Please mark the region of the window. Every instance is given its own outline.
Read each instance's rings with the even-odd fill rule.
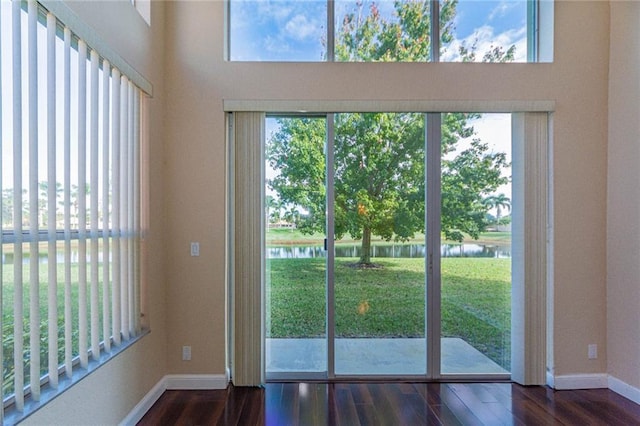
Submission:
[[[0,68],[2,88],[0,129],[1,141],[0,186],[2,190],[1,232],[2,357],[3,361],[2,394],[9,421],[16,421],[54,394],[62,390],[130,343],[141,334],[139,282],[140,206],[140,107],[142,92],[128,77],[35,1],[0,3]]]
[[[503,0],[499,1],[455,0],[403,0],[399,1],[341,0],[332,1],[318,0],[299,1],[285,0],[229,0],[229,59],[233,61],[324,61],[357,62],[546,62],[552,59],[552,39],[553,3],[549,0]]]
[[[235,0],[229,3],[230,11],[230,59],[236,61],[323,61],[326,49],[323,45],[323,38],[326,34],[327,10],[327,3],[323,1],[277,1],[273,2],[249,0]]]
[[[265,254],[265,367],[267,379],[362,377],[376,375],[429,377],[452,376],[508,378],[511,367],[511,234],[510,217],[503,217],[511,198],[511,114],[340,113],[308,116],[267,116],[265,124]],[[427,348],[441,348],[438,358]]]
[[[441,26],[440,31],[441,42],[440,51],[440,62],[495,62],[499,61],[516,62],[527,62],[527,0],[487,1],[460,1],[454,9],[453,2],[440,0],[440,6]]]
[[[132,5],[134,6],[137,11],[147,24],[147,25],[151,25],[151,5],[150,0],[131,0]]]

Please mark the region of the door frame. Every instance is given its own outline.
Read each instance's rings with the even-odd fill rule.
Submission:
[[[512,321],[512,333],[524,330],[525,336],[517,342],[512,339],[512,380],[522,384],[543,384],[550,381],[545,380],[545,370],[553,372],[552,348],[553,342],[553,230],[553,114],[556,102],[543,100],[533,101],[375,101],[316,101],[224,100],[223,110],[231,116],[236,112],[263,111],[274,114],[283,111],[300,111],[299,114],[326,114],[326,111],[343,112],[361,111],[374,112],[384,111],[395,112],[423,111],[436,113],[462,111],[485,113],[513,113],[512,118],[517,115],[524,125],[522,129],[512,128],[514,148],[526,151],[523,155],[523,169],[519,173],[526,176],[522,200],[534,205],[536,209],[523,212],[522,225],[525,231],[522,240],[535,242],[536,250],[529,251],[530,244],[520,240],[518,250],[522,249],[522,265],[514,265],[520,276],[511,284],[520,292],[524,292],[523,300],[512,301],[513,306],[518,303],[518,330],[514,330],[514,321]],[[244,343],[237,343],[237,327],[233,320],[239,301],[233,297],[234,289],[242,279],[236,274],[233,259],[234,247],[238,245],[233,217],[237,210],[247,208],[238,204],[234,185],[236,161],[233,157],[235,138],[230,136],[228,140],[227,180],[228,184],[228,234],[227,274],[228,284],[228,352],[227,365],[233,378],[237,366],[234,362],[235,347]],[[438,380],[481,380],[485,377],[475,375],[469,378],[442,376]],[[514,358],[516,351],[520,359],[518,368],[523,371],[517,373]],[[254,140],[253,145],[262,151],[263,141]],[[261,344],[260,358],[264,359],[264,337]],[[252,321],[263,321],[259,315],[253,317]],[[257,379],[251,381],[257,384],[262,383]],[[230,127],[230,135],[235,134]]]

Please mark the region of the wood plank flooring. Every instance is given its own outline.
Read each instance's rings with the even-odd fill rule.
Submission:
[[[569,391],[555,391],[546,387],[525,387],[507,383],[271,383],[263,388],[246,388],[229,386],[228,390],[192,391],[166,391],[138,424],[143,425],[343,425],[503,425],[640,425],[640,406],[609,390],[604,389]]]

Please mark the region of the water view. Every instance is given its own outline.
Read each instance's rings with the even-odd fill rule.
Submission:
[[[461,244],[441,244],[441,256],[445,258],[451,257],[456,258],[464,257],[481,258],[511,258],[511,245],[493,245],[465,243]],[[425,244],[398,244],[396,245],[372,245],[372,257],[385,258],[425,258]],[[279,247],[267,247],[267,258],[272,259],[295,258],[310,258],[325,257],[325,249],[321,246],[281,246]],[[335,257],[360,257],[360,245],[348,245],[336,244],[335,249]]]

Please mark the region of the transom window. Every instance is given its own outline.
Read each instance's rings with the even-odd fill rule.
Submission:
[[[549,37],[544,35],[551,31],[548,21],[553,19],[545,11],[552,8],[551,1],[514,0],[490,1],[466,0],[376,0],[229,0],[229,59],[233,61],[317,61],[362,62],[523,62],[549,61],[550,55]]]

